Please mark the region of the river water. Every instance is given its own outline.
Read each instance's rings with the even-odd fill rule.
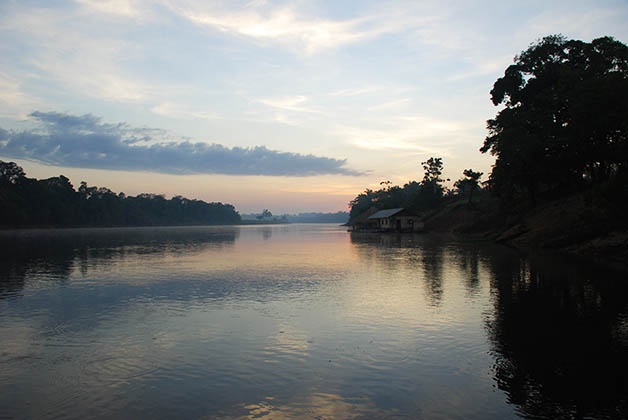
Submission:
[[[335,225],[281,225],[273,226],[39,230],[0,233],[0,419],[139,419],[398,419],[628,418],[628,283],[624,274],[575,260],[546,256],[523,256],[505,247],[409,234],[352,234]]]

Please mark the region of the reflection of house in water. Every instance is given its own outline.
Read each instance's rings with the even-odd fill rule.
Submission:
[[[424,224],[421,220],[421,218],[409,210],[402,208],[398,208],[375,211],[371,208],[366,212],[360,215],[349,223],[353,231],[367,231],[390,232],[418,232],[423,230]]]
[[[380,210],[375,207],[371,207],[371,208],[352,219],[347,223],[351,228],[352,231],[360,231],[373,230],[377,229],[377,220],[370,220],[369,217]]]

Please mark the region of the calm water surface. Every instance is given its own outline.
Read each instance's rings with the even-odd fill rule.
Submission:
[[[351,234],[334,225],[287,225],[275,226],[102,229],[0,232],[0,418],[38,419],[133,418],[170,419],[338,419],[407,418],[415,419],[628,418],[628,284],[624,275],[574,261],[545,257],[523,257],[503,247],[443,240],[426,235],[387,235]]]

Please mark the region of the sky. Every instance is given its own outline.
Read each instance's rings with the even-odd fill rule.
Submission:
[[[234,204],[241,213],[261,212],[265,207],[276,213],[347,211],[348,201],[367,188],[378,188],[383,180],[399,185],[422,178],[421,162],[433,156],[443,158],[445,176],[455,181],[467,167],[484,172],[485,180],[495,159],[478,151],[486,135],[486,120],[497,114],[488,92],[516,55],[543,36],[560,33],[569,38],[587,41],[607,35],[628,43],[628,1],[396,1],[333,1],[83,0],[54,1],[4,0],[0,1],[0,160],[17,162],[31,178],[66,175],[76,187],[81,181],[131,195],[147,192]]]

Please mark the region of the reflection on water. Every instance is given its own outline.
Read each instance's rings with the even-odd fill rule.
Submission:
[[[487,323],[490,338],[496,358],[494,370],[498,386],[507,393],[510,402],[517,405],[523,416],[531,418],[628,418],[628,346],[625,320],[628,313],[628,283],[600,269],[580,264],[557,264],[553,260],[536,258],[524,261],[502,261],[492,280],[496,308]]]
[[[622,275],[580,263],[549,258],[524,258],[502,247],[445,240],[425,235],[348,233],[332,225],[238,226],[234,227],[149,228],[0,232],[0,418],[79,418],[288,419],[441,418],[445,419],[572,418],[627,418],[628,340],[627,286]]]
[[[11,296],[22,289],[27,279],[33,281],[52,280],[65,281],[76,268],[84,275],[88,275],[89,270],[116,264],[121,261],[143,255],[156,254],[162,256],[174,256],[199,252],[207,248],[221,248],[233,245],[239,234],[238,227],[206,229],[191,227],[179,227],[175,228],[132,228],[37,230],[15,231],[0,231],[0,280],[0,299]]]
[[[233,420],[266,419],[283,420],[288,420],[308,418],[315,419],[350,419],[354,420],[380,418],[402,418],[406,416],[390,416],[375,407],[372,402],[365,398],[352,400],[347,400],[338,395],[321,393],[315,393],[308,396],[306,400],[285,405],[278,405],[273,397],[266,397],[263,401],[247,405],[243,404],[234,410],[237,414],[222,417],[208,416],[207,419]]]

